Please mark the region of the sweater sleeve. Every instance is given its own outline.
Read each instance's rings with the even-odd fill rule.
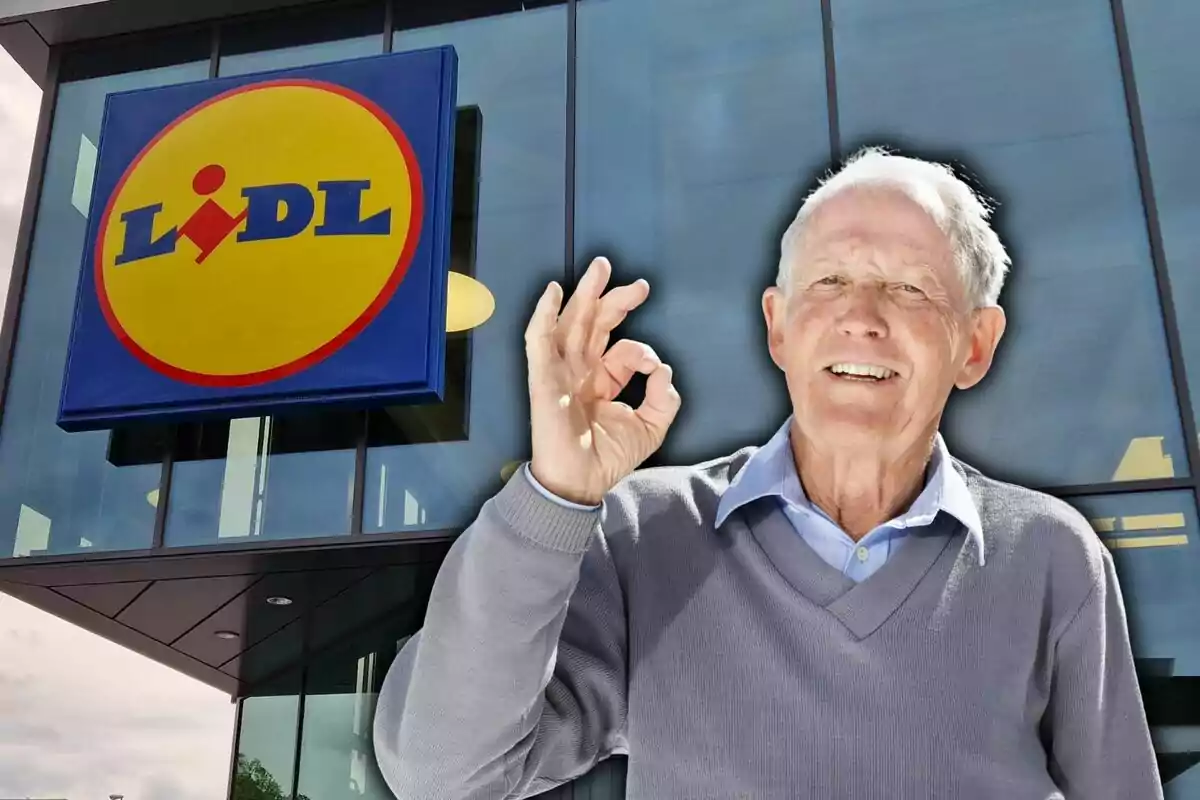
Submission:
[[[623,599],[600,524],[601,510],[572,508],[545,497],[518,471],[497,496],[485,503],[477,519],[452,546],[434,582],[423,629],[406,643],[386,675],[377,705],[374,727],[376,758],[389,787],[402,800],[495,800],[528,797],[583,774],[623,743],[626,705],[625,622]]]
[[[1134,666],[1124,605],[1111,555],[1105,550],[1100,560],[1104,569],[1088,596],[1057,642],[1047,718],[1051,774],[1068,800],[1154,800],[1163,798],[1163,791]]]

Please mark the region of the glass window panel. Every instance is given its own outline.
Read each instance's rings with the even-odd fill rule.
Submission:
[[[569,785],[571,794],[564,793],[564,798],[571,800],[623,800],[626,795],[627,758],[620,756],[614,756],[599,763],[586,775],[574,781]]]
[[[219,75],[228,76],[342,60],[380,53],[383,49],[384,2],[371,2],[349,7],[308,9],[298,8],[277,12],[257,20],[226,25],[221,28]]]
[[[313,800],[389,800],[394,798],[378,768],[373,745],[373,722],[378,693],[391,661],[398,649],[395,645],[398,635],[391,635],[390,646],[372,642],[378,635],[320,657],[310,665],[306,682],[298,793]]]
[[[1086,515],[1103,540],[1112,550],[1128,612],[1130,630],[1142,674],[1158,677],[1200,676],[1200,630],[1194,622],[1200,605],[1200,535],[1197,528],[1195,504],[1189,492],[1152,492],[1073,498],[1070,502]]]
[[[1189,391],[1196,419],[1200,422],[1200,312],[1194,299],[1200,296],[1200,195],[1195,191],[1200,182],[1200,162],[1195,157],[1195,144],[1200,138],[1200,94],[1193,89],[1200,84],[1200,51],[1196,47],[1196,32],[1200,27],[1200,6],[1191,0],[1125,0],[1125,8],[1134,74],[1142,113],[1149,162],[1184,355],[1188,368]]]
[[[190,62],[209,62],[212,51],[213,32],[210,26],[133,33],[74,44],[62,54],[57,78],[60,84],[128,72],[143,71]]]
[[[162,430],[153,427],[129,432],[115,445],[110,432],[65,433],[55,425],[82,255],[104,100],[107,93],[195,80],[208,74],[206,61],[65,83],[59,87],[11,373],[0,434],[0,557],[143,548],[152,545],[156,495],[161,476]]]
[[[883,0],[833,0],[833,15],[841,128],[846,148],[874,142],[893,143],[942,158],[961,159],[980,174],[1001,203],[1000,227],[1014,257],[1013,276],[1003,299],[1011,320],[993,372],[981,386],[954,399],[944,426],[957,453],[987,470],[1026,483],[1047,485],[1186,475],[1188,469],[1167,357],[1123,92],[1110,5],[1107,0],[1023,0],[994,4],[962,0],[921,0],[900,4]]]
[[[351,526],[356,442],[360,439],[364,416],[353,412],[319,411],[186,425],[179,428],[164,541],[169,546],[237,543],[259,539],[286,539],[348,534]]]
[[[578,10],[578,108],[575,261],[581,267],[597,254],[609,257],[621,282],[645,276],[653,290],[646,306],[631,316],[626,335],[649,342],[673,367],[685,405],[659,457],[673,463],[704,459],[768,437],[789,411],[782,376],[768,358],[760,302],[762,290],[775,281],[779,237],[799,206],[801,193],[830,156],[820,3],[766,0],[748,4],[734,0],[585,0]]]
[[[446,441],[454,431],[437,434],[427,425],[397,432],[375,414],[370,423],[365,493],[364,530],[371,532],[459,528],[473,519],[482,501],[500,487],[504,465],[528,456],[529,430],[521,337],[534,299],[548,280],[562,278],[565,168],[566,12],[560,5],[418,28],[405,28],[412,21],[398,5],[394,52],[453,44],[459,57],[458,107],[477,109],[479,130],[478,177],[473,251],[458,214],[455,221],[456,254],[467,254],[467,261],[455,258],[454,270],[471,274],[494,300],[494,312],[469,333],[470,392],[466,395],[468,440]],[[452,286],[449,296],[450,309],[462,301]]]
[[[1165,800],[1194,800],[1200,796],[1200,756],[1200,726],[1188,725],[1165,725],[1152,727],[1151,734],[1158,757],[1160,771],[1164,784]]]
[[[285,800],[292,796],[296,738],[298,731],[301,684],[299,672],[295,672],[255,691],[254,695],[241,700],[242,705],[237,743],[238,750],[231,800],[265,800],[270,797]]]

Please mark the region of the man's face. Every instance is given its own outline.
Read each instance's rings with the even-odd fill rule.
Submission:
[[[843,191],[823,203],[810,218],[804,234],[791,254],[791,280],[786,292],[772,286],[763,297],[771,356],[785,374],[797,422],[806,438],[847,447],[906,449],[935,432],[951,389],[972,387],[986,374],[1004,327],[1004,314],[999,308],[971,309],[948,239],[922,207],[895,188],[860,187]]]

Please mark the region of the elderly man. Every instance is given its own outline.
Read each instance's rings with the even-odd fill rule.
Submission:
[[[449,552],[432,592],[424,629],[404,646],[385,681],[374,724],[378,761],[391,787],[401,799],[525,798],[583,774],[612,753],[628,753],[627,796],[633,800],[848,798],[1011,800],[1150,800],[1163,796],[1133,665],[1122,600],[1110,556],[1081,516],[1062,501],[990,479],[952,457],[937,430],[949,394],[976,385],[987,373],[1006,321],[997,300],[1009,262],[984,205],[948,168],[867,149],[809,196],[783,240],[778,282],[762,296],[768,346],[786,381],[794,413],[767,444],[696,466],[634,470],[660,446],[680,405],[670,369],[643,343],[609,341],[610,332],[648,296],[644,280],[605,292],[610,266],[596,260],[561,313],[562,290],[551,283],[536,306],[527,333],[533,459],[493,498]],[[636,410],[613,400],[636,372],[648,375],[645,402]]]

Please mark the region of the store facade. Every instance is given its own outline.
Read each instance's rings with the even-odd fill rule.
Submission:
[[[441,553],[529,449],[521,334],[536,295],[550,278],[571,284],[592,256],[609,255],[620,277],[648,277],[655,296],[627,327],[673,363],[686,406],[659,460],[692,462],[765,440],[788,413],[782,382],[766,356],[758,308],[760,290],[772,280],[779,236],[806,190],[831,161],[869,143],[956,162],[999,201],[998,224],[1015,260],[1003,299],[1011,324],[992,376],[953,403],[943,431],[955,453],[994,475],[1050,491],[1078,505],[1116,556],[1169,798],[1200,798],[1200,547],[1195,494],[1200,487],[1200,167],[1189,146],[1200,133],[1200,56],[1191,46],[1200,8],[1141,0],[987,3],[958,0],[571,0],[567,2],[256,2],[251,14],[228,3],[110,1],[88,4],[42,2],[0,23],[0,39],[46,89],[32,175],[4,324],[0,467],[0,588],[221,688],[238,698],[238,732],[231,760],[231,796],[272,781],[283,798],[388,798],[373,762],[369,738],[373,696],[397,646],[415,630]],[[451,297],[444,398],[440,403],[308,410],[66,433],[57,421],[106,98],[108,94],[447,46],[458,56],[450,241]],[[563,797],[622,797],[620,761],[561,791]]]

